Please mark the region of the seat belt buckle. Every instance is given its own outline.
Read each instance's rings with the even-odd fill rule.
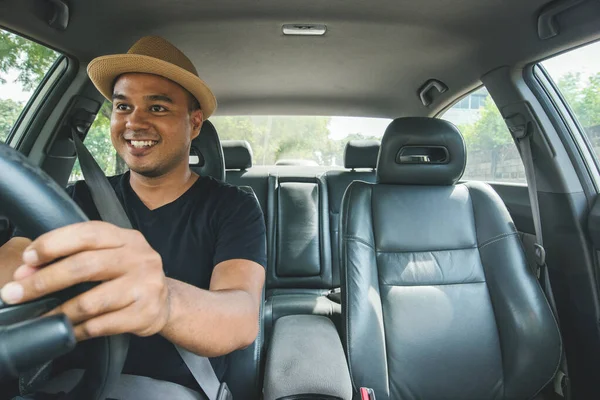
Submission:
[[[373,389],[364,387],[361,387],[360,390],[361,400],[376,400],[375,393]]]
[[[222,382],[220,385],[216,400],[233,400],[233,396],[225,382]]]

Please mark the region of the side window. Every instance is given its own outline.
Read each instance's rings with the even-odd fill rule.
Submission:
[[[116,175],[126,172],[128,168],[122,159],[117,155],[116,151],[112,145],[110,134],[110,118],[112,110],[112,103],[105,101],[96,117],[85,138],[84,143],[97,162],[104,172],[106,176]],[[82,181],[83,177],[78,160],[76,160],[68,182],[73,182],[81,179]]]
[[[562,54],[546,60],[541,63],[555,83],[572,112],[580,124],[596,156],[600,159],[600,41]]]
[[[467,150],[467,162],[463,179],[505,183],[514,183],[527,184],[523,165],[518,150],[502,117],[491,97],[485,88],[480,88],[462,99],[444,113],[442,118],[455,124],[464,136]]]
[[[55,61],[59,58],[60,54],[46,47],[9,32],[0,29],[0,142],[4,143],[8,141],[11,132],[21,113],[37,88]]]

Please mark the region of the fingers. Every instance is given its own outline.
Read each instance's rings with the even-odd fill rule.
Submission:
[[[60,306],[49,312],[44,316],[49,316],[63,313],[69,318],[73,325],[77,325],[81,322],[103,314],[114,312],[125,308],[139,300],[140,296],[135,289],[130,279],[120,278],[102,284],[74,298],[67,301]]]
[[[123,266],[121,259],[122,252],[111,249],[91,252],[86,251],[64,259],[42,268],[31,267],[27,265],[19,268],[15,273],[22,277],[18,281],[9,283],[2,288],[0,294],[5,303],[12,304],[28,301],[72,286],[78,283],[96,281],[103,281],[120,276]]]
[[[57,229],[42,235],[30,244],[25,250],[23,254],[23,262],[28,265],[33,266],[40,266],[51,262],[56,259],[89,250],[115,248],[123,246],[127,239],[125,236],[134,231],[125,230],[104,222],[98,221],[90,221],[71,225]]]
[[[75,336],[78,341],[85,340],[96,337],[113,335],[125,333],[132,333],[141,336],[149,336],[159,332],[164,325],[168,315],[160,314],[156,315],[141,303],[136,302],[131,305],[120,310],[100,315],[94,318],[85,321],[79,324],[74,327]]]

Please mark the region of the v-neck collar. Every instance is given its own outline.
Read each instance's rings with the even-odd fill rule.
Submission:
[[[181,202],[196,186],[200,184],[202,177],[198,177],[198,179],[183,193],[178,197],[172,201],[154,209],[148,208],[146,204],[140,199],[138,195],[132,187],[130,183],[130,173],[131,172],[127,171],[124,177],[125,190],[129,192],[134,202],[137,202],[140,209],[147,213],[152,214],[156,214],[164,210],[167,210]]]

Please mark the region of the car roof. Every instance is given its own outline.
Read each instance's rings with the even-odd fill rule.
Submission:
[[[216,115],[328,115],[384,117],[392,118],[405,115],[433,115],[461,95],[478,86],[482,75],[500,66],[525,64],[573,45],[597,38],[599,34],[595,26],[577,26],[550,40],[540,40],[537,33],[537,16],[548,0],[467,0],[455,1],[433,0],[409,1],[369,0],[267,0],[242,2],[235,0],[204,1],[138,0],[70,1],[71,14],[68,29],[64,32],[51,28],[40,18],[31,18],[31,11],[41,4],[32,0],[0,2],[0,24],[58,49],[86,63],[95,56],[126,51],[133,42],[143,35],[160,35],[173,42],[191,58],[203,79],[211,86],[220,104]],[[423,107],[417,94],[418,88],[431,78],[439,79],[450,88],[430,107]],[[291,37],[282,35],[282,25],[288,23],[315,23],[327,25],[325,36]],[[586,12],[584,6],[574,12]]]

